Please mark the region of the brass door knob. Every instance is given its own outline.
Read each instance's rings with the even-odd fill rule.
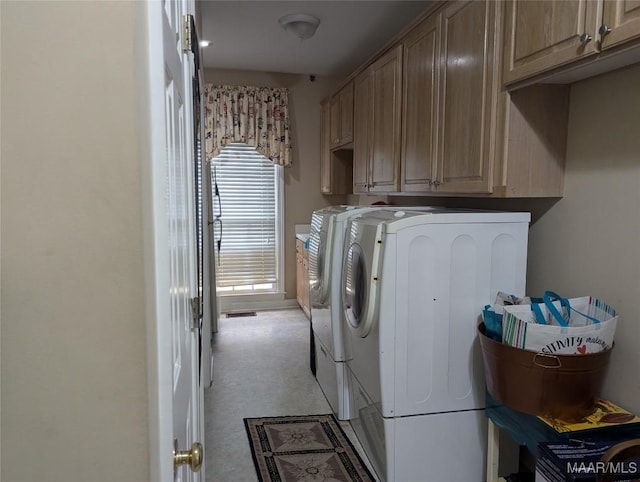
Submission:
[[[203,458],[203,450],[202,445],[198,442],[194,442],[190,450],[182,451],[178,450],[178,443],[177,439],[174,439],[174,448],[173,452],[174,468],[184,465],[189,465],[193,472],[197,472],[201,469]]]

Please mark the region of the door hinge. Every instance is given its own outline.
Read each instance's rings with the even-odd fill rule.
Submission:
[[[192,329],[195,330],[199,329],[200,323],[200,301],[199,297],[195,297],[190,299],[191,303],[192,315],[193,322]]]
[[[183,17],[183,52],[191,52],[193,49],[192,41],[193,37],[194,20],[193,16],[189,14],[185,14]]]

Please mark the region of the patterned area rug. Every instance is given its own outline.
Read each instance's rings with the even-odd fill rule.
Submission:
[[[265,418],[244,418],[245,423],[259,480],[263,482],[353,482],[357,481],[368,482],[374,480],[333,415],[314,415],[308,416],[273,417]]]

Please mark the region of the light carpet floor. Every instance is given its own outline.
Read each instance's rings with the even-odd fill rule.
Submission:
[[[330,413],[331,409],[309,368],[309,321],[300,309],[258,312],[257,316],[226,318],[223,314],[219,322],[219,331],[214,336],[214,386],[205,392],[205,469],[207,482],[253,482],[258,480],[255,470],[244,424],[243,418],[317,414]],[[341,426],[367,464],[366,460],[349,424],[341,421]]]

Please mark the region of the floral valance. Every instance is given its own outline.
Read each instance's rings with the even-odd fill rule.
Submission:
[[[270,88],[246,86],[236,86],[205,84],[205,145],[207,160],[220,154],[220,149],[230,143],[242,142],[255,147],[257,151],[277,164],[284,166],[292,165],[288,104],[288,90],[284,88]]]

